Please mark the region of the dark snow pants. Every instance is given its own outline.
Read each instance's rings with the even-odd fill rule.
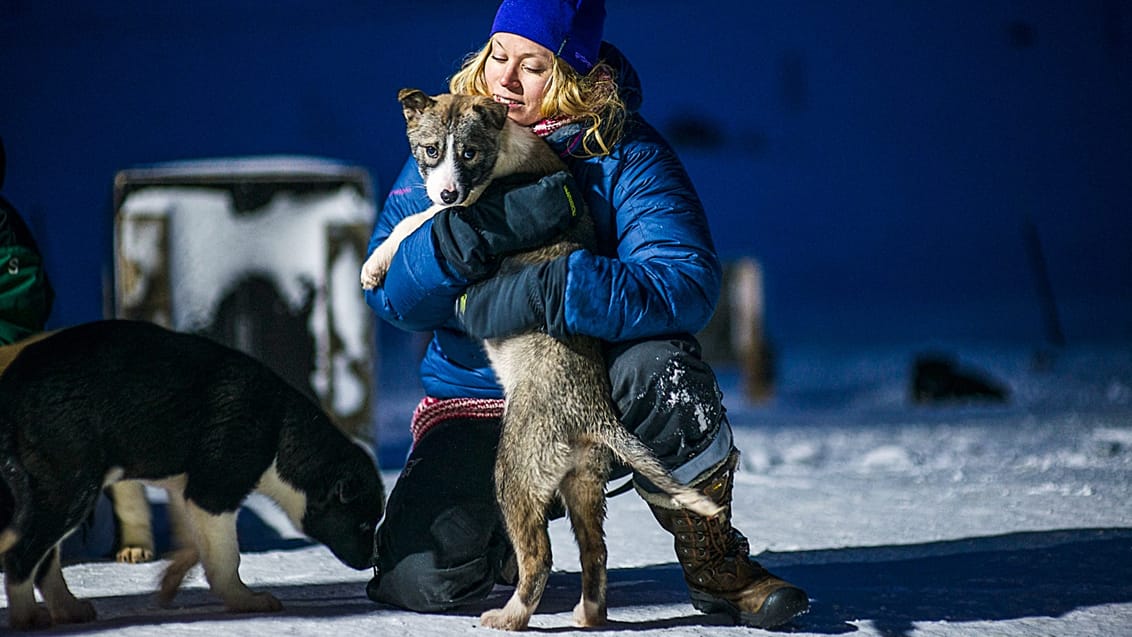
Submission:
[[[492,590],[511,551],[494,496],[493,473],[500,423],[495,419],[455,419],[431,428],[414,446],[388,500],[384,519],[377,532],[378,574],[367,586],[367,594],[375,601],[417,611],[440,611],[481,600]],[[678,480],[686,484],[724,460],[732,449],[731,431],[725,415],[717,382],[711,368],[701,360],[698,343],[690,336],[609,345],[606,353],[614,398],[623,423],[648,445]],[[642,488],[651,489],[651,485],[637,483]]]

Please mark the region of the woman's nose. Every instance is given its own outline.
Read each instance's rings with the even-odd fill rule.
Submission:
[[[519,85],[518,76],[515,68],[511,66],[507,66],[503,71],[499,78],[499,81],[502,86],[510,88]]]

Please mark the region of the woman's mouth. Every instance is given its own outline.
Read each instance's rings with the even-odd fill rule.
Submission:
[[[497,95],[493,95],[493,99],[498,103],[506,105],[509,109],[513,109],[522,107],[523,103],[519,101]]]

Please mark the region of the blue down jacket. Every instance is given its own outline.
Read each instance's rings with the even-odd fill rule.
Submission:
[[[637,75],[619,51],[606,43],[602,57],[617,69],[623,97],[631,113],[624,136],[609,156],[593,158],[570,157],[569,150],[580,134],[580,127],[566,125],[546,139],[562,155],[583,193],[596,225],[597,250],[570,254],[564,305],[567,328],[572,332],[614,342],[699,331],[711,317],[720,291],[721,270],[702,205],[678,157],[660,134],[636,113],[642,99]],[[368,305],[385,321],[404,330],[435,332],[419,368],[426,394],[440,398],[501,396],[500,390],[479,342],[466,336],[454,320],[454,303],[467,285],[441,266],[431,235],[431,220],[414,232],[399,246],[383,287],[365,292]],[[415,161],[410,157],[386,199],[369,243],[369,253],[381,243],[400,219],[430,206]]]

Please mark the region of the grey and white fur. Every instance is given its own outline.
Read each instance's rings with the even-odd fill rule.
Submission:
[[[648,448],[619,423],[611,397],[611,388],[599,340],[575,335],[560,341],[544,333],[532,333],[484,341],[485,348],[507,401],[495,470],[496,496],[518,560],[519,580],[513,595],[503,608],[482,613],[481,625],[501,629],[524,630],[543,593],[552,564],[547,515],[555,497],[560,497],[567,509],[581,554],[582,596],[573,614],[577,626],[596,626],[606,622],[607,552],[604,538],[605,488],[614,456],[667,493],[677,504],[709,518],[721,511],[707,496],[674,481]],[[399,242],[445,206],[472,204],[494,178],[514,173],[549,175],[566,167],[545,142],[507,117],[507,108],[487,98],[445,94],[431,97],[416,89],[403,89],[398,96],[403,108],[410,145],[434,205],[401,221],[363,266],[362,283],[367,288],[381,286]],[[592,243],[593,221],[584,210],[578,222],[552,245],[503,259],[500,274],[569,254]]]

